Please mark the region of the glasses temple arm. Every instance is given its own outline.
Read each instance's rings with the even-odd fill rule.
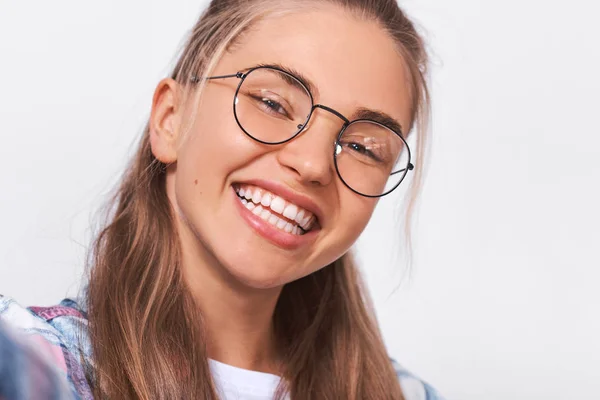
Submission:
[[[214,76],[212,76],[203,78],[203,79],[210,80],[221,79],[237,77],[238,78],[242,78],[244,73],[238,72],[234,74],[233,74]],[[196,83],[200,82],[201,78],[196,75],[192,75],[190,79],[192,83]]]
[[[408,170],[412,170],[414,169],[414,165],[411,163],[409,163],[407,167],[407,168],[402,169],[397,171],[392,172],[390,175],[394,175],[402,172],[408,169]]]

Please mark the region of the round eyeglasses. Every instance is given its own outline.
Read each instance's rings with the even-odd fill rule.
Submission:
[[[384,124],[373,119],[365,118],[356,119],[351,121],[335,110],[320,104],[314,104],[313,97],[307,86],[297,77],[281,68],[269,66],[259,66],[235,74],[206,77],[207,80],[234,78],[241,79],[234,94],[233,110],[234,116],[241,130],[251,138],[263,144],[276,145],[285,143],[296,137],[306,128],[315,109],[319,108],[330,112],[342,119],[344,123],[334,143],[333,155],[335,168],[340,179],[351,191],[366,197],[381,197],[388,194],[398,187],[405,177],[408,171],[413,169],[410,149],[399,129],[394,130]],[[192,83],[200,82],[200,78],[193,76]]]

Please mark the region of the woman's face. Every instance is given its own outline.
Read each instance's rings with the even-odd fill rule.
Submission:
[[[232,105],[238,78],[209,81],[191,128],[186,134],[179,125],[176,161],[168,176],[168,194],[179,218],[184,253],[194,254],[237,281],[252,288],[270,288],[279,286],[307,275],[329,264],[346,253],[364,229],[378,200],[357,195],[346,187],[336,173],[333,157],[334,143],[344,121],[324,110],[316,109],[306,130],[293,140],[281,145],[264,145],[250,138],[240,129],[233,115]],[[231,74],[261,64],[279,64],[299,72],[315,85],[314,102],[327,105],[352,120],[358,109],[365,108],[383,112],[394,118],[405,128],[409,125],[409,98],[405,68],[393,41],[376,23],[359,19],[337,7],[326,6],[265,20],[248,31],[239,42],[225,54],[217,65],[213,75]],[[261,212],[252,211],[240,200],[239,189],[261,206]],[[309,228],[305,234],[299,227]],[[178,120],[190,117],[185,113]]]

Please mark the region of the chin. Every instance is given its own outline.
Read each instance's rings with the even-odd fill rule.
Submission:
[[[242,268],[236,267],[226,267],[229,274],[239,283],[246,287],[254,289],[271,289],[280,287],[294,279],[289,273],[285,273],[283,268],[278,268],[270,263],[260,263],[260,265],[253,265],[246,262],[241,262],[234,264],[237,266],[242,266]]]
[[[232,274],[235,279],[241,284],[246,287],[253,289],[260,289],[264,290],[277,288],[281,287],[289,282],[280,276],[268,275],[263,275],[248,273],[242,274]]]

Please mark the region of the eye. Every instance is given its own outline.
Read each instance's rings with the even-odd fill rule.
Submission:
[[[263,98],[262,101],[266,106],[272,110],[281,114],[286,114],[285,111],[281,105],[277,102],[271,99],[267,98]]]
[[[378,162],[382,162],[382,160],[373,152],[370,149],[363,145],[359,143],[355,142],[347,142],[343,143],[340,143],[344,146],[361,155],[369,158],[373,160]]]
[[[258,108],[267,114],[280,117],[282,116],[289,119],[290,117],[288,112],[284,106],[279,102],[271,98],[258,95],[252,95],[250,96],[257,104]]]

